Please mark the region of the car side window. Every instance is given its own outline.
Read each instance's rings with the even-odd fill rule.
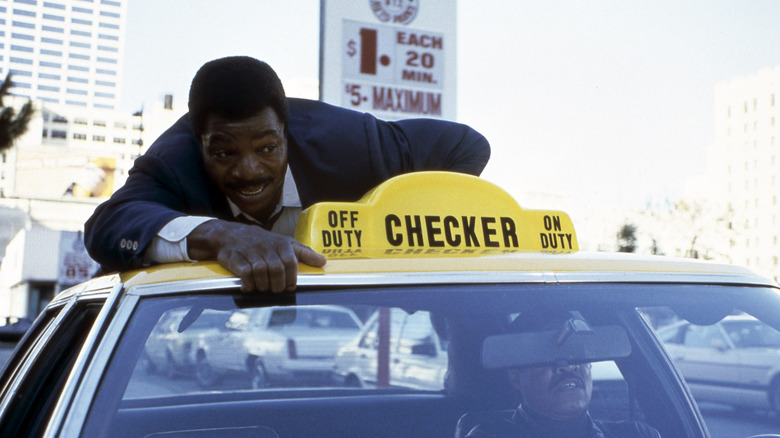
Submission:
[[[45,344],[35,356],[26,357],[19,363],[20,367],[29,366],[30,368],[14,390],[18,393],[25,395],[23,403],[15,403],[4,413],[0,428],[5,436],[37,436],[42,433],[52,412],[89,332],[100,310],[100,304],[77,305],[67,311],[59,324],[69,329],[60,329],[56,338],[39,338],[38,341]],[[39,347],[31,345],[31,349]]]

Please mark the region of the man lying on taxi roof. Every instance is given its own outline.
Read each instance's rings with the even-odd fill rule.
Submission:
[[[453,171],[479,175],[491,155],[488,140],[468,126],[443,120],[415,119],[386,122],[367,114],[309,100],[287,98],[278,76],[269,65],[254,58],[239,56],[218,59],[204,64],[194,77],[190,90],[189,112],[156,140],[147,152],[136,160],[123,187],[97,208],[85,225],[85,246],[104,272],[130,270],[158,263],[204,260],[215,260],[242,279],[242,291],[285,291],[296,287],[298,261],[315,267],[325,265],[325,257],[291,238],[301,209],[323,201],[355,201],[388,178],[409,172],[428,170]]]
[[[591,371],[591,363],[579,363],[513,368],[508,370],[509,383],[522,394],[522,402],[511,417],[497,418],[475,426],[472,430],[468,431],[467,438],[587,438],[660,438],[659,432],[647,424],[637,421],[627,421],[609,422],[592,419],[588,411],[591,399],[593,386]],[[529,317],[518,316],[510,325],[510,332],[535,332],[549,328],[557,329],[571,322],[566,317],[582,318],[576,311],[565,316],[549,317],[543,313],[538,313]],[[576,323],[588,324],[583,321],[575,319]]]

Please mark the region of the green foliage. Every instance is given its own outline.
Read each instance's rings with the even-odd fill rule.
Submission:
[[[32,103],[29,101],[23,105],[17,114],[16,110],[12,107],[6,107],[3,101],[8,94],[12,84],[12,78],[10,73],[0,85],[0,152],[4,151],[12,147],[15,140],[26,132],[34,111]]]

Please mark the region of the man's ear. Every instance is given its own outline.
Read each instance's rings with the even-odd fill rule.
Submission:
[[[522,389],[521,388],[522,378],[522,370],[515,368],[507,371],[510,383],[518,390]]]

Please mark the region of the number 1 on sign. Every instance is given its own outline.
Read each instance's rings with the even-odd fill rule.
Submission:
[[[377,71],[377,29],[361,28],[360,30],[361,50],[360,69],[360,73],[365,74],[376,75]]]

